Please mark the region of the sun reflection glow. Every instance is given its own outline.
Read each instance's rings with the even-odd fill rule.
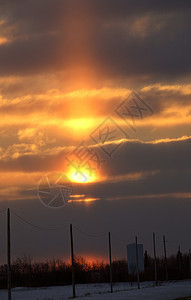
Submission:
[[[73,200],[75,199],[68,200],[68,202],[75,202],[73,203],[78,202],[92,202],[100,200],[100,198],[86,198],[82,199],[77,199]]]
[[[87,131],[94,128],[96,125],[95,117],[94,119],[92,118],[74,118],[76,119],[65,120],[64,123],[66,127],[67,125],[70,129],[71,130],[79,132],[80,130],[84,130]],[[97,124],[99,121],[98,119]]]

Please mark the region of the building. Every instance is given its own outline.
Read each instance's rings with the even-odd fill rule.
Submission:
[[[131,244],[127,245],[127,253],[128,269],[128,273],[132,275],[138,274],[137,273],[137,267],[136,250],[136,243]],[[144,257],[143,248],[143,244],[139,244],[137,245],[138,251],[138,263],[139,273],[144,272]]]

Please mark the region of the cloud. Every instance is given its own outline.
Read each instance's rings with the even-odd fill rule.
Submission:
[[[23,141],[33,143],[39,146],[40,147],[42,147],[55,142],[55,140],[50,140],[43,131],[36,128],[33,128],[29,127],[31,128],[20,129],[18,132],[18,137],[21,142]]]
[[[72,183],[75,195],[84,195],[84,199],[100,199],[101,203],[112,200],[121,205],[125,205],[131,201],[137,201],[140,203],[145,203],[149,201],[158,203],[158,201],[178,201],[189,200],[191,196],[190,181],[191,172],[190,147],[190,139],[184,139],[171,141],[159,141],[155,143],[126,142],[116,155],[102,165],[99,171],[104,178],[93,183],[84,184]],[[3,171],[0,175],[2,185],[0,193],[2,199],[13,200],[22,199],[27,202],[33,199],[37,199],[37,185],[39,181],[44,175],[57,174],[58,171],[64,173],[65,169],[61,170],[60,165],[64,165],[63,152],[62,155],[42,157],[34,156],[20,157],[10,161],[4,162]],[[68,207],[72,205],[78,205],[75,199],[72,203],[68,203]],[[78,201],[79,205],[83,205],[84,201],[82,202]],[[1,160],[0,168],[3,164]]]
[[[15,3],[11,0],[6,18],[6,22],[2,26],[14,28],[14,36],[11,43],[0,45],[0,72],[2,76],[9,75],[26,75],[65,71],[68,77],[70,73],[77,76],[80,68],[81,76],[84,71],[88,75],[93,67],[96,76],[101,80],[134,77],[138,79],[144,77],[153,80],[159,79],[168,80],[190,74],[190,49],[191,45],[188,38],[190,34],[190,13],[191,7],[189,1],[182,1],[180,6],[179,2],[163,1],[145,1],[141,3],[137,1],[106,1],[102,2],[97,1],[91,1],[91,5],[86,1],[82,1],[79,6],[78,1],[48,1],[44,2],[30,1]]]
[[[124,196],[126,188],[128,187],[128,194],[133,189],[135,194],[149,194],[181,192],[190,192],[190,187],[189,180],[191,171],[190,158],[190,138],[185,137],[180,139],[156,141],[151,143],[136,141],[125,141],[114,157],[101,164],[100,169],[96,170],[100,173],[100,180],[92,184],[85,185],[79,189],[84,189],[88,192],[87,196],[91,198],[91,193],[93,193],[93,197],[98,198],[108,195]],[[46,153],[37,152],[31,153],[31,149],[21,145],[16,147],[14,154],[10,153],[6,158],[1,160],[0,165],[1,172],[8,172],[34,173],[34,175],[39,172],[41,173],[60,172],[68,172],[67,164],[64,157],[70,153],[68,148],[64,149],[57,153]],[[22,156],[22,151],[18,157],[15,153],[21,150],[24,151]],[[80,194],[86,194],[82,191],[76,192]]]
[[[2,97],[0,104],[0,115],[2,116],[0,126],[9,126],[14,125],[18,127],[33,127],[34,121],[39,130],[46,130],[48,127],[55,131],[59,130],[63,132],[64,127],[72,131],[79,128],[83,129],[83,124],[90,131],[97,127],[108,115],[117,120],[121,127],[125,125],[116,113],[116,108],[127,98],[130,104],[131,97],[128,99],[130,91],[128,88],[114,88],[104,87],[99,89],[85,89],[75,90],[71,92],[66,92],[58,90],[49,90],[41,94],[30,94],[20,97],[8,98]],[[182,85],[167,85],[158,84],[146,86],[140,90],[140,96],[153,112],[152,116],[144,114],[144,118],[136,118],[135,123],[137,127],[141,127],[146,126],[152,128],[158,126],[178,126],[182,124],[188,125],[190,121],[189,117],[191,109],[190,104],[190,96],[191,94],[190,85],[186,84]],[[133,123],[130,117],[128,117],[129,123]]]

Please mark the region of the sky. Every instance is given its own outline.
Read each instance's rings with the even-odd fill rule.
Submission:
[[[0,237],[3,245],[0,250],[1,262],[6,261],[6,208],[11,208],[12,250],[12,259],[29,253],[36,260],[58,257],[68,259],[70,250],[69,227],[70,222],[74,227],[74,243],[76,255],[83,255],[88,259],[108,259],[108,231],[112,232],[112,250],[113,258],[126,258],[126,244],[134,241],[136,234],[146,250],[152,255],[152,232],[156,233],[158,255],[163,255],[162,235],[167,238],[167,253],[176,253],[179,244],[183,252],[187,252],[191,245],[189,234],[190,225],[191,191],[190,179],[191,171],[191,81],[191,2],[172,0],[80,0],[9,0],[0,2],[0,206]]]

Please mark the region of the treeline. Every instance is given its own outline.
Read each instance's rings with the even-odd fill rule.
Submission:
[[[27,287],[53,286],[60,285],[66,285],[71,284],[71,265],[59,259],[48,260],[48,261],[38,263],[32,262],[31,256],[24,256],[13,261],[11,267],[11,275],[12,287],[20,286]],[[109,282],[109,266],[107,263],[101,262],[88,263],[83,257],[75,257],[75,279],[76,283],[84,283]],[[190,278],[190,264],[189,255],[178,252],[177,255],[168,256],[167,262],[168,280],[178,280]],[[113,282],[132,282],[136,281],[136,274],[132,275],[128,274],[128,266],[126,260],[118,260],[112,262]],[[141,281],[150,281],[154,280],[154,260],[145,252],[144,258],[145,268],[145,272],[140,274]],[[165,264],[164,258],[157,258],[157,274],[158,280],[163,281],[166,279]],[[0,288],[7,288],[7,265],[0,265]]]

